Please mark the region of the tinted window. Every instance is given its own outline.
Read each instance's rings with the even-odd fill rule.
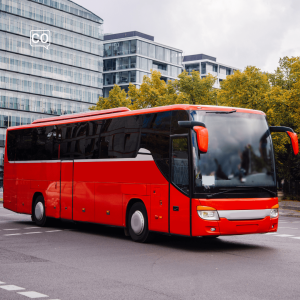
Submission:
[[[61,145],[60,149],[61,149],[60,155],[61,159],[83,159],[85,156],[85,144],[86,134],[87,122],[80,122],[82,123],[67,124],[62,126],[61,131],[62,138],[61,141]]]
[[[155,162],[162,173],[168,180],[169,176],[169,144],[170,132],[171,116],[171,112],[170,111],[166,112],[153,114],[148,114],[143,116],[143,120],[141,136],[141,143],[140,147],[149,150],[153,156]]]
[[[100,141],[100,158],[122,158],[124,153],[125,133],[124,134],[125,126],[125,118],[117,118],[115,119],[105,120],[101,130]]]
[[[92,121],[88,122],[87,127],[86,133],[85,152],[85,158],[88,159],[98,159],[100,154],[100,147],[99,138],[101,129],[103,122],[103,121],[98,120],[100,121]]]
[[[46,127],[41,127],[10,131],[8,133],[8,159],[17,161],[38,160],[50,160],[58,158],[57,128],[53,126],[48,126]]]
[[[125,140],[124,153],[123,157],[126,158],[135,158],[137,155],[137,153],[140,148],[140,140],[141,130],[142,120],[142,116],[131,116],[133,117],[129,117],[125,118]]]

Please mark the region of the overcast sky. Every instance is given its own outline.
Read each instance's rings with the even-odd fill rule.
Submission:
[[[116,33],[136,30],[154,36],[156,42],[183,50],[184,55],[203,53],[209,55],[217,57],[218,62],[242,69],[249,65],[257,66],[264,71],[272,72],[276,69],[280,57],[289,56],[300,56],[300,0],[294,0],[169,0],[73,0],[77,3],[90,10],[104,19],[104,33]]]

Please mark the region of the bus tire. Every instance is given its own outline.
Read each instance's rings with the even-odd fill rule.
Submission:
[[[137,202],[131,207],[128,216],[128,228],[129,234],[133,241],[142,243],[146,242],[150,240],[150,233],[148,227],[148,221],[147,212],[145,207],[143,203],[139,202]]]
[[[36,225],[43,227],[46,225],[47,218],[46,217],[45,210],[45,206],[44,199],[42,195],[39,195],[35,200],[33,207],[32,216],[33,221],[37,224]]]

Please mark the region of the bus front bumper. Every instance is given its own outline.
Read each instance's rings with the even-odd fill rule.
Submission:
[[[198,218],[195,223],[193,221],[193,236],[209,236],[250,234],[259,233],[276,232],[278,228],[278,221],[279,217],[270,218],[269,210],[252,210],[236,211],[218,211],[219,216],[219,220],[206,220],[202,219],[197,215]]]

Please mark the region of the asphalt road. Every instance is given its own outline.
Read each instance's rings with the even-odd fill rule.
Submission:
[[[215,240],[206,240],[202,238],[190,238],[159,236],[152,244],[138,244],[125,237],[122,229],[95,225],[86,225],[63,222],[58,222],[47,228],[37,228],[31,221],[29,216],[19,215],[4,209],[0,203],[0,300],[21,299],[58,299],[62,300],[105,299],[241,299],[300,299],[300,218],[281,217],[278,234],[233,236],[221,237]]]

